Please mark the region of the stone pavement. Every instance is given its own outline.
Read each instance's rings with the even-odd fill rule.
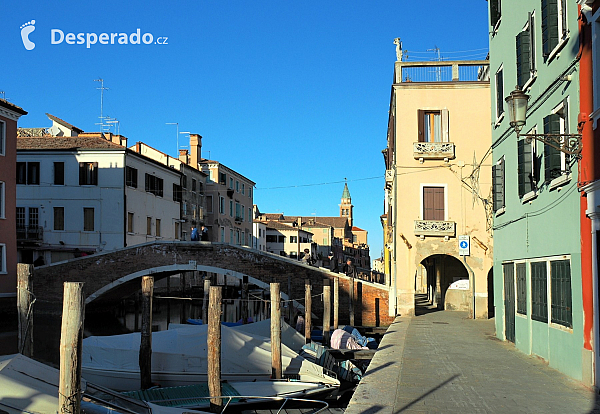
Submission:
[[[494,320],[471,320],[465,312],[439,311],[412,317],[398,317],[389,328],[346,410],[345,414],[437,413],[600,413],[600,398],[589,389],[548,366],[541,359],[518,352],[511,343],[500,341],[494,337]]]

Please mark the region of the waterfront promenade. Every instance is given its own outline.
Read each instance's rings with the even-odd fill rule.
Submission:
[[[346,414],[437,413],[600,413],[600,401],[594,392],[550,367],[537,357],[525,355],[514,348],[513,344],[496,339],[494,333],[494,320],[470,320],[467,313],[446,311],[428,312],[421,308],[422,315],[413,317],[398,317],[388,330],[346,410]]]

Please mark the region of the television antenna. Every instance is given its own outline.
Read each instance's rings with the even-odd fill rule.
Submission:
[[[100,108],[100,123],[96,123],[96,125],[100,125],[100,129],[102,133],[103,131],[105,126],[104,122],[103,111],[103,95],[105,90],[109,90],[109,88],[105,88],[104,85],[104,81],[102,78],[98,78],[93,81],[100,82],[101,85],[100,88],[96,88],[96,89],[101,91]]]

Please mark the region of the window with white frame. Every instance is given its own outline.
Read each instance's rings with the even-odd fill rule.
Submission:
[[[418,112],[418,142],[449,142],[448,131],[448,109],[434,110],[428,110],[420,109]]]
[[[225,201],[224,197],[219,197],[219,213],[221,214],[225,214]]]
[[[501,20],[501,0],[489,0],[490,14],[490,24],[494,33],[497,30]]]
[[[5,218],[5,183],[1,181],[0,182],[0,218],[3,219]]]
[[[422,186],[422,219],[424,220],[445,221],[445,187],[437,186]]]
[[[567,18],[567,0],[541,0],[542,14],[542,22],[541,26],[542,32],[542,44],[544,60],[547,61],[552,59],[556,54],[558,50],[564,43],[563,41],[568,37]]]
[[[517,85],[522,89],[526,88],[534,77],[536,72],[535,63],[535,20],[534,13],[529,13],[527,22],[522,30],[516,37],[516,53],[517,75]]]
[[[501,118],[504,114],[504,99],[503,76],[503,66],[501,65],[497,72],[495,76],[496,98],[496,122],[499,122]]]
[[[568,328],[572,328],[572,297],[571,276],[570,259],[563,257],[535,261],[530,263],[531,275],[531,281],[532,319],[540,322],[557,324]]]
[[[528,143],[526,139],[521,139],[517,141],[518,180],[518,190],[519,198],[523,198],[530,193],[535,192],[538,182],[535,159],[536,156],[535,139]],[[535,133],[535,129],[533,129],[531,133]]]
[[[544,178],[545,182],[549,182],[563,175],[568,173],[568,164],[570,160],[568,155],[554,147],[544,142]],[[544,118],[544,134],[564,134],[568,133],[568,100],[566,99],[554,109],[552,113]]]
[[[4,244],[0,244],[0,274],[5,274],[7,273],[6,260],[6,245]]]
[[[5,122],[0,120],[0,156],[4,156],[6,153],[5,143],[6,139],[5,140],[6,132],[6,124]]]

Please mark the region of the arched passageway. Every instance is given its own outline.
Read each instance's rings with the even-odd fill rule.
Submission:
[[[428,311],[437,310],[464,310],[468,312],[470,305],[471,292],[469,288],[469,274],[463,263],[456,258],[449,255],[440,254],[429,256],[421,261],[420,274],[416,281],[418,285],[416,290],[422,292],[415,304],[416,313],[421,314]]]

